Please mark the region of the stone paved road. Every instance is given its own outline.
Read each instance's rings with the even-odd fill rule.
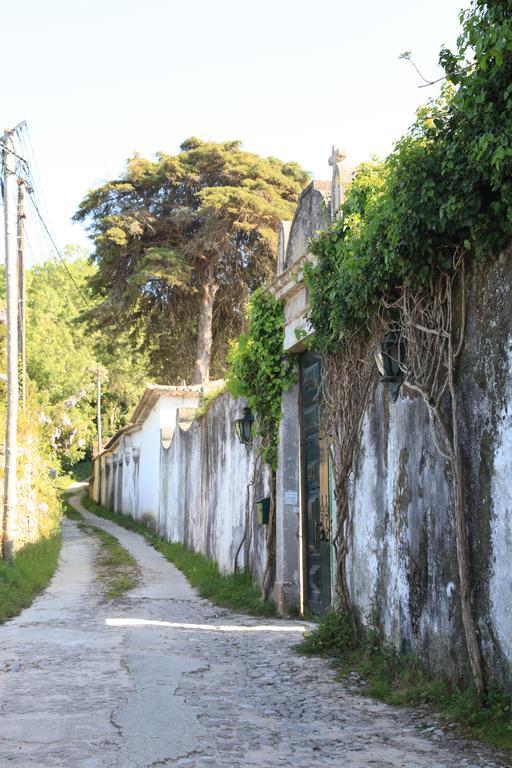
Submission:
[[[181,574],[137,536],[81,510],[83,514],[116,536],[139,559],[142,584],[117,604],[103,602],[94,574],[95,541],[80,532],[72,521],[64,521],[64,545],[59,569],[48,590],[19,617],[0,628],[0,766],[60,768],[156,768],[160,766],[199,768],[272,768],[289,766],[295,768],[485,768],[512,765],[507,759],[486,748],[457,739],[451,732],[441,734],[434,725],[428,734],[416,728],[426,715],[394,709],[365,699],[335,683],[333,670],[324,660],[299,657],[292,649],[306,626],[300,622],[258,620],[232,614],[198,598]]]

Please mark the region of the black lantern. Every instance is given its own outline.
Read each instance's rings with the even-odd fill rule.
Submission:
[[[374,354],[377,367],[381,375],[380,382],[388,385],[389,391],[394,402],[397,400],[400,388],[403,382],[403,372],[401,367],[405,358],[405,343],[399,332],[394,331],[388,333],[380,343]]]
[[[250,445],[252,442],[252,429],[254,421],[254,417],[250,408],[247,406],[243,408],[242,417],[235,420],[234,423],[236,434],[241,444]]]

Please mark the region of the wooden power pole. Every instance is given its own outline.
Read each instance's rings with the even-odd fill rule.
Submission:
[[[97,426],[98,448],[98,454],[100,454],[102,450],[102,434],[101,411],[101,382],[100,369],[98,366],[97,371]]]
[[[15,155],[10,131],[6,131],[3,137],[2,145],[4,199],[5,247],[6,281],[7,360],[7,404],[5,450],[4,498],[2,529],[2,555],[5,560],[13,561],[16,532],[16,514],[17,500],[16,483],[17,461],[17,425],[19,388],[18,383],[18,297],[16,212],[14,204],[15,198]]]
[[[18,179],[18,201],[17,224],[17,257],[18,279],[18,344],[19,366],[19,378],[21,390],[21,404],[24,411],[26,407],[26,333],[25,310],[25,274],[24,255],[25,211],[25,183],[22,179]]]
[[[101,487],[102,483],[101,466],[102,440],[101,404],[101,381],[100,368],[98,365],[97,372],[97,440],[98,440],[96,469],[98,473],[98,501],[101,505]]]

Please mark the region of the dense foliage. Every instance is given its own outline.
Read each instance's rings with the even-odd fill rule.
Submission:
[[[17,509],[15,531],[15,560],[0,567],[0,621],[15,613],[30,602],[33,597],[45,584],[50,577],[56,564],[60,543],[59,527],[61,512],[59,493],[51,472],[54,465],[52,453],[43,425],[39,418],[39,401],[35,387],[31,385],[27,393],[26,409],[20,411],[18,417],[17,444],[18,448],[17,463]],[[3,379],[0,383],[0,444],[5,445],[7,389]],[[3,487],[4,473],[4,461],[0,465],[0,482]],[[4,529],[0,533],[0,543],[5,547]],[[48,569],[44,561],[47,556],[53,564]],[[4,549],[3,556],[9,561],[9,550]],[[30,553],[28,559],[24,553],[27,548]]]
[[[96,381],[99,368],[102,382],[102,418],[104,435],[113,434],[125,421],[140,392],[144,379],[144,359],[141,354],[136,357],[123,347],[123,336],[113,341],[107,334],[91,333],[80,320],[85,308],[85,300],[92,306],[95,300],[87,285],[97,269],[89,263],[85,254],[68,248],[65,265],[52,258],[27,270],[27,372],[39,409],[39,419],[54,454],[54,460],[66,469],[90,453],[96,434]]]
[[[461,14],[462,31],[455,54],[445,49],[439,55],[447,80],[440,98],[429,102],[418,111],[417,120],[385,161],[366,163],[359,168],[346,196],[341,216],[335,227],[314,240],[311,248],[318,256],[317,265],[309,268],[306,276],[311,292],[311,321],[315,328],[315,343],[320,351],[334,351],[340,342],[368,326],[382,298],[391,295],[398,286],[407,284],[420,290],[436,269],[450,269],[455,251],[462,248],[478,257],[502,248],[512,237],[512,15],[508,0],[485,3],[475,0],[470,9]]]
[[[270,292],[260,289],[253,294],[249,306],[247,331],[241,335],[236,345],[233,346],[230,355],[227,387],[233,396],[244,396],[257,418],[258,429],[262,444],[262,459],[275,470],[277,466],[278,429],[282,414],[281,409],[282,392],[287,390],[296,379],[294,357],[283,353],[284,331],[284,315],[283,302],[276,299]]]
[[[113,335],[130,330],[134,347],[143,344],[148,353],[152,375],[163,383],[178,383],[194,374],[196,382],[208,379],[212,351],[212,376],[223,374],[227,344],[241,330],[246,296],[273,272],[279,221],[290,218],[307,175],[296,163],[286,163],[272,157],[264,158],[242,150],[239,142],[212,143],[193,138],[184,142],[179,153],[173,156],[161,153],[154,162],[134,155],[121,176],[90,192],[80,206],[75,218],[87,222],[95,241],[94,260],[98,268],[90,284],[101,300],[90,317],[92,327],[107,329]]]
[[[47,537],[42,537],[39,541],[26,545],[15,557],[13,563],[0,562],[0,623],[16,615],[24,608],[28,607],[36,596],[45,588],[53,575],[57,566],[60,550],[60,531],[56,530],[53,534]]]

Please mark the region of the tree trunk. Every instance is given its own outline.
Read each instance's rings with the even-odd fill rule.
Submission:
[[[213,309],[215,297],[219,287],[214,278],[214,265],[210,264],[206,272],[205,278],[201,288],[201,297],[199,313],[198,332],[193,384],[203,384],[209,382],[209,373],[212,342],[212,329]]]

